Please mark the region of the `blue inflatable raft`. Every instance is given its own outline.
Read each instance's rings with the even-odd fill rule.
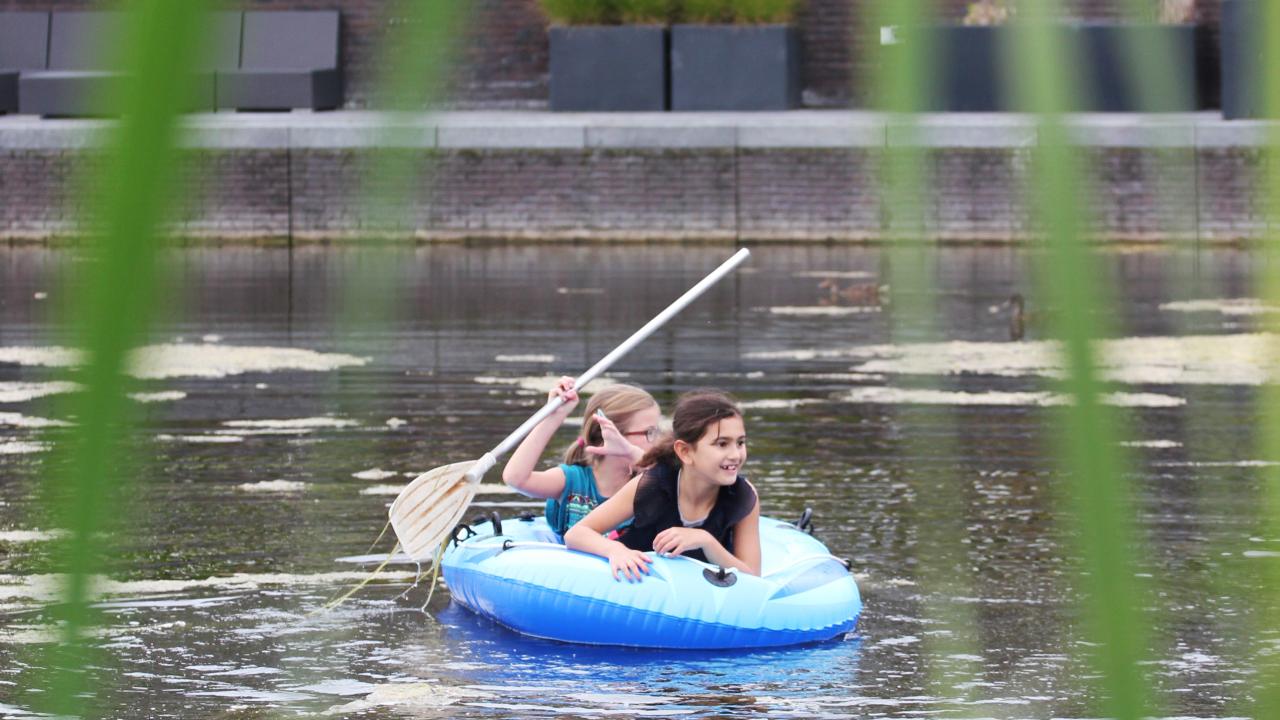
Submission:
[[[654,557],[650,574],[638,582],[614,581],[606,559],[565,549],[542,518],[504,519],[495,518],[457,529],[441,560],[442,573],[454,599],[473,611],[525,635],[573,643],[673,649],[709,649],[770,647],[829,640],[854,630],[862,605],[857,585],[842,560],[831,555],[821,542],[787,522],[761,517],[762,576],[722,570],[686,557]]]

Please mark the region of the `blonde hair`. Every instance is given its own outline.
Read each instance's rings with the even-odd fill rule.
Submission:
[[[588,465],[590,457],[585,450],[586,445],[598,446],[603,444],[603,435],[595,416],[596,410],[603,410],[604,414],[621,429],[625,426],[632,416],[657,404],[651,394],[637,386],[626,384],[619,384],[610,386],[591,396],[586,405],[582,426],[577,439],[565,450],[563,463],[573,465]]]

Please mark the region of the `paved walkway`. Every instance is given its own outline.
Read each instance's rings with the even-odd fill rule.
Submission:
[[[225,113],[188,116],[188,146],[211,149],[342,149],[389,146],[467,150],[681,149],[882,147],[910,142],[923,147],[1018,148],[1035,144],[1037,136],[1035,117],[1015,114],[921,114],[914,141],[908,128],[890,123],[884,114],[862,111],[797,111],[770,113],[565,113],[508,111],[442,113],[393,116],[365,111],[244,114]],[[1265,144],[1269,122],[1223,120],[1218,112],[1180,114],[1085,114],[1069,116],[1068,124],[1080,145],[1100,147],[1177,147],[1192,148],[1255,147]],[[86,148],[98,144],[109,120],[53,119],[14,115],[0,117],[0,150]]]

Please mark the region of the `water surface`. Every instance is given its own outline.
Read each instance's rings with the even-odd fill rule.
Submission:
[[[835,643],[765,652],[673,653],[568,646],[522,638],[453,606],[443,588],[430,599],[410,566],[394,566],[333,612],[314,613],[370,567],[339,559],[369,552],[397,486],[431,467],[480,456],[537,408],[552,377],[581,372],[732,252],[719,247],[444,246],[397,250],[377,261],[347,249],[188,248],[169,258],[175,296],[152,339],[160,355],[139,380],[137,447],[147,462],[128,484],[128,530],[103,586],[99,714],[110,717],[260,717],[303,714],[361,717],[1093,717],[1100,711],[1084,663],[1068,529],[1054,505],[1063,481],[1051,457],[1054,357],[1034,320],[1046,310],[1029,280],[1029,254],[1006,248],[942,248],[932,281],[939,303],[939,334],[885,306],[888,257],[876,248],[765,245],[750,262],[607,373],[653,390],[667,409],[678,392],[707,385],[731,390],[745,403],[752,453],[747,467],[767,514],[790,519],[813,506],[818,537],[852,563],[867,605],[857,632]],[[1107,359],[1113,399],[1125,419],[1144,560],[1141,576],[1153,625],[1149,673],[1162,717],[1224,717],[1246,714],[1251,678],[1248,650],[1258,562],[1280,547],[1255,531],[1260,466],[1251,434],[1258,383],[1272,371],[1253,334],[1263,309],[1250,301],[1248,252],[1111,252],[1104,259],[1120,299],[1107,315],[1116,340]],[[55,529],[42,522],[37,489],[50,475],[53,402],[63,392],[66,328],[54,318],[77,266],[63,249],[0,248],[0,716],[22,717],[38,705],[40,650],[53,638],[57,579],[46,562]],[[344,280],[370,267],[391,295],[389,318],[371,301],[344,310]],[[510,516],[539,506],[502,489],[495,471],[474,506]],[[1011,341],[1007,300],[1014,291],[1027,296],[1027,337]]]

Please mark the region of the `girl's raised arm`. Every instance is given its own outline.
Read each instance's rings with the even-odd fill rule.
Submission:
[[[566,478],[562,469],[558,466],[541,471],[535,471],[536,465],[554,434],[577,405],[579,398],[573,387],[574,379],[566,376],[561,379],[548,395],[549,400],[558,396],[564,398],[564,403],[553,413],[540,423],[529,433],[512,454],[503,470],[502,476],[505,483],[527,496],[542,498],[558,497],[564,490]]]
[[[631,480],[618,492],[595,508],[585,517],[567,531],[564,537],[566,546],[572,549],[597,555],[608,559],[614,579],[621,579],[620,572],[630,580],[639,580],[642,574],[648,574],[651,560],[644,552],[631,549],[619,542],[603,536],[634,516],[634,500],[640,476]]]

